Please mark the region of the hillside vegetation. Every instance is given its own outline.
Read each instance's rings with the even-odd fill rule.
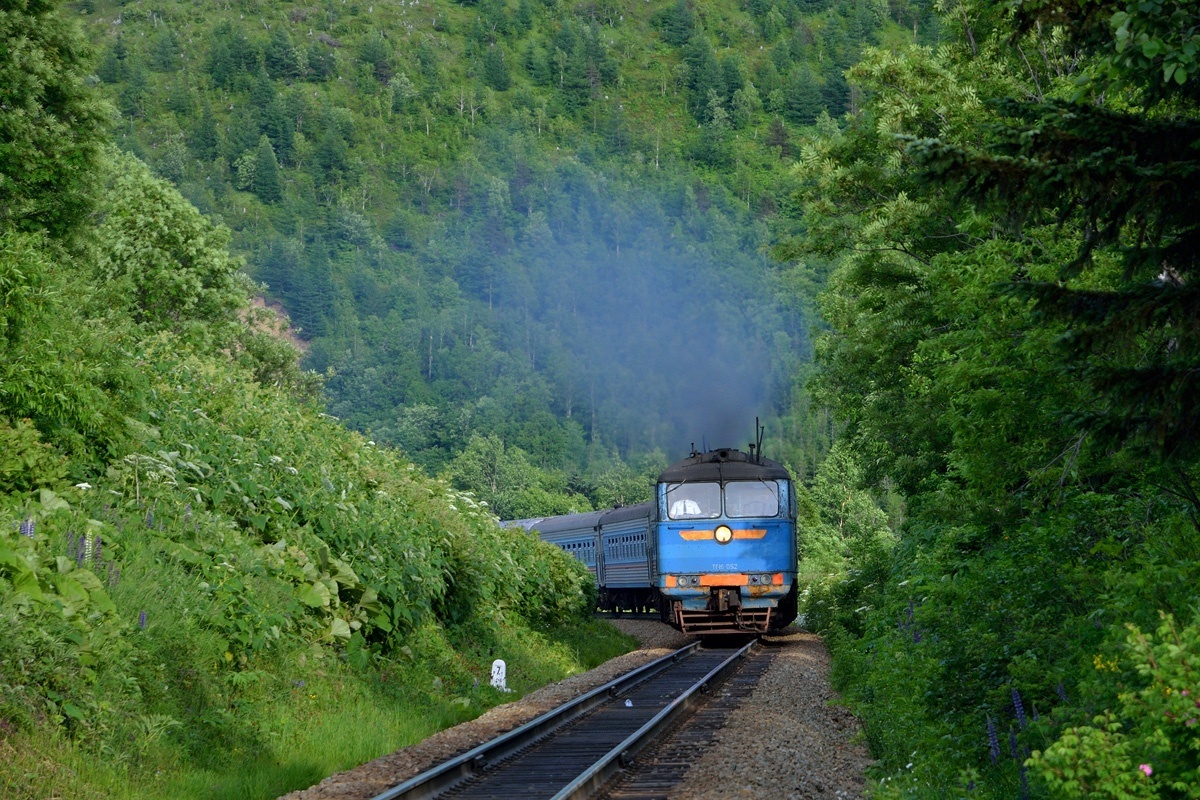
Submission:
[[[490,509],[426,476],[412,462],[349,431],[320,410],[320,379],[296,367],[297,352],[277,336],[275,316],[251,306],[252,286],[227,248],[229,237],[137,159],[103,142],[107,109],[87,83],[79,37],[44,3],[4,9],[0,87],[0,504],[0,793],[5,797],[272,797],[420,738],[501,701],[487,680],[493,658],[508,660],[510,684],[519,692],[585,668],[630,646],[624,638],[589,620],[595,597],[589,574],[575,560],[523,533],[500,530]]]
[[[885,4],[812,0],[741,3],[508,1],[450,2],[98,1],[75,4],[97,50],[95,73],[121,113],[117,144],[141,156],[203,211],[231,226],[233,246],[305,342],[305,366],[325,375],[329,412],[381,443],[396,444],[429,471],[441,472],[480,435],[520,450],[538,471],[511,491],[525,502],[490,493],[507,517],[611,503],[604,488],[635,473],[643,496],[647,473],[696,444],[737,444],[757,414],[770,421],[777,449],[808,470],[829,435],[792,416],[794,375],[808,359],[813,275],[784,273],[766,254],[781,230],[792,230],[790,180],[782,167],[812,124],[843,114],[857,102],[842,73],[880,36],[937,36],[926,2]]]
[[[791,257],[839,260],[821,305],[831,330],[816,344],[820,369],[814,388],[846,427],[813,487],[820,497],[841,486],[842,504],[820,503],[808,570],[821,574],[808,595],[807,620],[830,636],[841,688],[862,717],[878,764],[876,798],[1200,798],[1200,593],[1200,507],[1196,428],[1198,199],[1200,155],[1200,33],[1195,3],[969,3],[946,5],[946,46],[873,48],[849,74],[867,99],[843,128],[810,141],[800,154],[801,210],[807,231],[787,246]],[[904,500],[904,524],[890,528],[855,485]]]

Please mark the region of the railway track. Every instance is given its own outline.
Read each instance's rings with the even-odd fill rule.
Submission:
[[[703,746],[710,741],[730,705],[749,692],[771,657],[752,643],[739,648],[711,649],[692,644],[627,674],[478,747],[379,794],[372,800],[423,800],[461,798],[476,800],[578,800],[596,796],[601,790],[626,792],[611,797],[662,797],[654,787],[673,784],[694,756],[683,755],[680,748]],[[715,690],[734,674],[728,689]],[[663,745],[663,734],[673,734]]]
[[[661,621],[661,614],[657,611],[638,611],[623,610],[619,611],[597,611],[593,612],[593,618],[607,620],[636,620]]]

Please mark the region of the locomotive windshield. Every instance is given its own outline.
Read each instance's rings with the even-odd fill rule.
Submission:
[[[711,519],[722,517],[722,497],[721,484],[714,482],[667,483],[666,490],[667,517],[672,520]],[[724,487],[724,503],[725,515],[731,518],[777,517],[780,513],[780,487],[778,481],[737,481],[726,483]]]
[[[780,508],[778,483],[774,481],[740,481],[726,484],[725,489],[726,514],[731,518],[762,517],[774,517],[778,515]]]
[[[713,482],[667,484],[666,492],[668,515],[671,520],[704,519],[718,518],[721,514],[721,493],[720,484]]]

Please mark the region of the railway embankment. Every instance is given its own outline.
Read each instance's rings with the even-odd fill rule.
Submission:
[[[695,762],[669,797],[678,799],[777,796],[801,798],[859,797],[863,792],[868,755],[858,737],[858,721],[838,701],[829,684],[829,655],[819,637],[796,629],[774,638],[778,653],[755,689],[731,715],[706,755]],[[494,708],[478,718],[439,733],[418,744],[397,751],[356,768],[330,776],[313,787],[285,795],[281,800],[368,800],[386,789],[455,755],[462,753],[630,670],[663,656],[691,640],[659,622],[643,620],[615,620],[613,624],[638,639],[642,647],[589,671],[539,689],[514,702]]]
[[[813,798],[851,798],[861,796],[866,786],[865,771],[870,761],[856,718],[840,703],[829,682],[830,656],[819,636],[792,628],[783,636],[773,638],[779,652],[749,697],[733,711],[705,755],[691,767],[669,796],[670,800],[726,800],[743,797],[781,797],[798,800]]]

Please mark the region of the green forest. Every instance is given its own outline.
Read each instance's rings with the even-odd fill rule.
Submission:
[[[188,200],[232,229],[232,245],[270,302],[280,304],[304,347],[304,367],[324,376],[329,412],[379,442],[396,445],[430,471],[442,471],[476,436],[494,435],[550,473],[539,481],[569,504],[596,501],[596,483],[631,456],[680,453],[693,441],[751,429],[752,417],[783,418],[796,365],[809,359],[810,308],[778,297],[782,271],[768,249],[796,220],[779,213],[794,201],[783,164],[802,126],[846,111],[852,96],[842,73],[887,21],[880,7],[815,2],[746,10],[729,3],[694,9],[686,3],[649,8],[487,0],[460,4],[235,3],[90,4],[83,18],[99,53],[96,74],[121,114],[115,140],[174,183]]]
[[[634,645],[592,617],[591,578],[573,559],[496,520],[587,510],[646,500],[654,474],[695,447],[744,445],[761,416],[767,454],[790,467],[799,484],[803,624],[826,637],[841,698],[864,723],[873,798],[1200,798],[1200,337],[1196,279],[1200,232],[1200,16],[1187,0],[400,0],[79,0],[0,0],[0,791],[5,798],[271,798],[480,714],[504,698],[486,686],[491,659],[504,656],[518,693],[590,667]]]

